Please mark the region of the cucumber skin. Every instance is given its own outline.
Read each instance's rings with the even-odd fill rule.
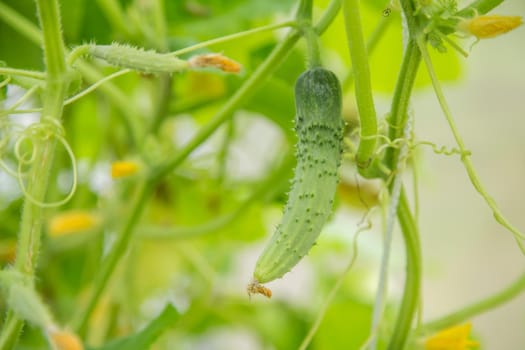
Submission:
[[[298,137],[296,152],[297,163],[291,189],[281,222],[256,264],[253,280],[259,283],[266,283],[281,277],[295,266],[309,251],[314,244],[331,212],[338,181],[337,171],[341,161],[343,128],[341,113],[342,97],[340,84],[334,73],[323,68],[317,67],[304,72],[298,79],[295,86],[296,108],[296,130]]]
[[[89,46],[88,54],[96,58],[102,59],[109,63],[118,67],[123,67],[132,69],[146,73],[170,73],[187,70],[190,63],[172,55],[159,53],[125,45],[115,44],[111,45],[95,45]]]

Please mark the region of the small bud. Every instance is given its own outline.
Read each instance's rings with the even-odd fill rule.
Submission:
[[[56,329],[57,330],[50,330],[48,333],[51,341],[57,350],[83,350],[84,348],[82,343],[77,335],[69,331]]]
[[[48,234],[52,237],[57,237],[88,230],[94,228],[98,223],[98,218],[96,215],[86,211],[78,210],[71,211],[60,213],[51,218],[48,224]]]
[[[463,20],[458,23],[458,28],[465,33],[473,35],[480,39],[492,38],[510,31],[520,26],[523,22],[520,16],[487,15],[485,16],[478,16],[471,19],[467,19]]]
[[[117,178],[126,177],[135,174],[139,169],[140,168],[138,163],[133,161],[117,161],[111,164],[111,175],[113,179]]]
[[[241,69],[241,65],[235,61],[221,54],[213,53],[215,54],[205,54],[194,56],[189,60],[190,67],[197,68],[205,68],[210,67],[217,68],[225,72],[232,73],[239,73]]]

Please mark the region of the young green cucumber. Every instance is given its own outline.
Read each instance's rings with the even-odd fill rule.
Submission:
[[[170,54],[163,54],[130,46],[117,44],[110,45],[87,45],[85,50],[88,55],[104,60],[110,64],[120,67],[128,68],[147,73],[170,73],[187,70],[189,67],[189,63]]]
[[[297,163],[291,189],[281,222],[256,264],[253,283],[248,287],[248,293],[257,293],[260,289],[260,283],[265,283],[281,277],[295,266],[309,251],[314,244],[331,212],[338,179],[338,168],[340,164],[342,149],[343,121],[341,115],[341,107],[342,101],[340,84],[335,74],[321,67],[317,67],[308,70],[299,77],[295,86],[296,108],[296,130],[298,137],[296,152]]]

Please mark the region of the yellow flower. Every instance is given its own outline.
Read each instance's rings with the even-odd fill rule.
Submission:
[[[467,323],[447,328],[426,339],[425,344],[425,350],[467,350],[479,346],[479,343],[468,339],[471,328],[471,323]]]
[[[83,350],[84,348],[82,343],[76,334],[68,331],[62,330],[53,330],[49,332],[50,338],[54,345],[57,350]]]
[[[462,20],[458,25],[458,28],[464,32],[475,36],[479,39],[482,39],[495,37],[510,31],[520,26],[523,22],[521,16],[484,15],[486,16],[477,16],[471,19]]]
[[[77,210],[73,210],[67,212],[59,213],[53,217],[51,219],[48,224],[48,232],[51,237],[56,237],[88,230],[94,228],[98,223],[98,217],[94,214],[87,211]]]
[[[139,169],[139,165],[137,162],[131,161],[117,161],[111,164],[111,175],[113,179],[118,178],[129,176],[135,174]]]

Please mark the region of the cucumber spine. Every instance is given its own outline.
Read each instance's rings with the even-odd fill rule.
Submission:
[[[321,67],[315,67],[304,72],[298,79],[295,86],[296,108],[295,130],[298,136],[296,151],[297,163],[291,189],[281,222],[277,227],[271,239],[256,263],[252,284],[248,287],[248,291],[256,291],[260,283],[266,283],[281,277],[295,266],[309,251],[314,244],[331,212],[338,181],[338,169],[341,160],[343,128],[341,113],[342,96],[340,84],[334,73]]]

